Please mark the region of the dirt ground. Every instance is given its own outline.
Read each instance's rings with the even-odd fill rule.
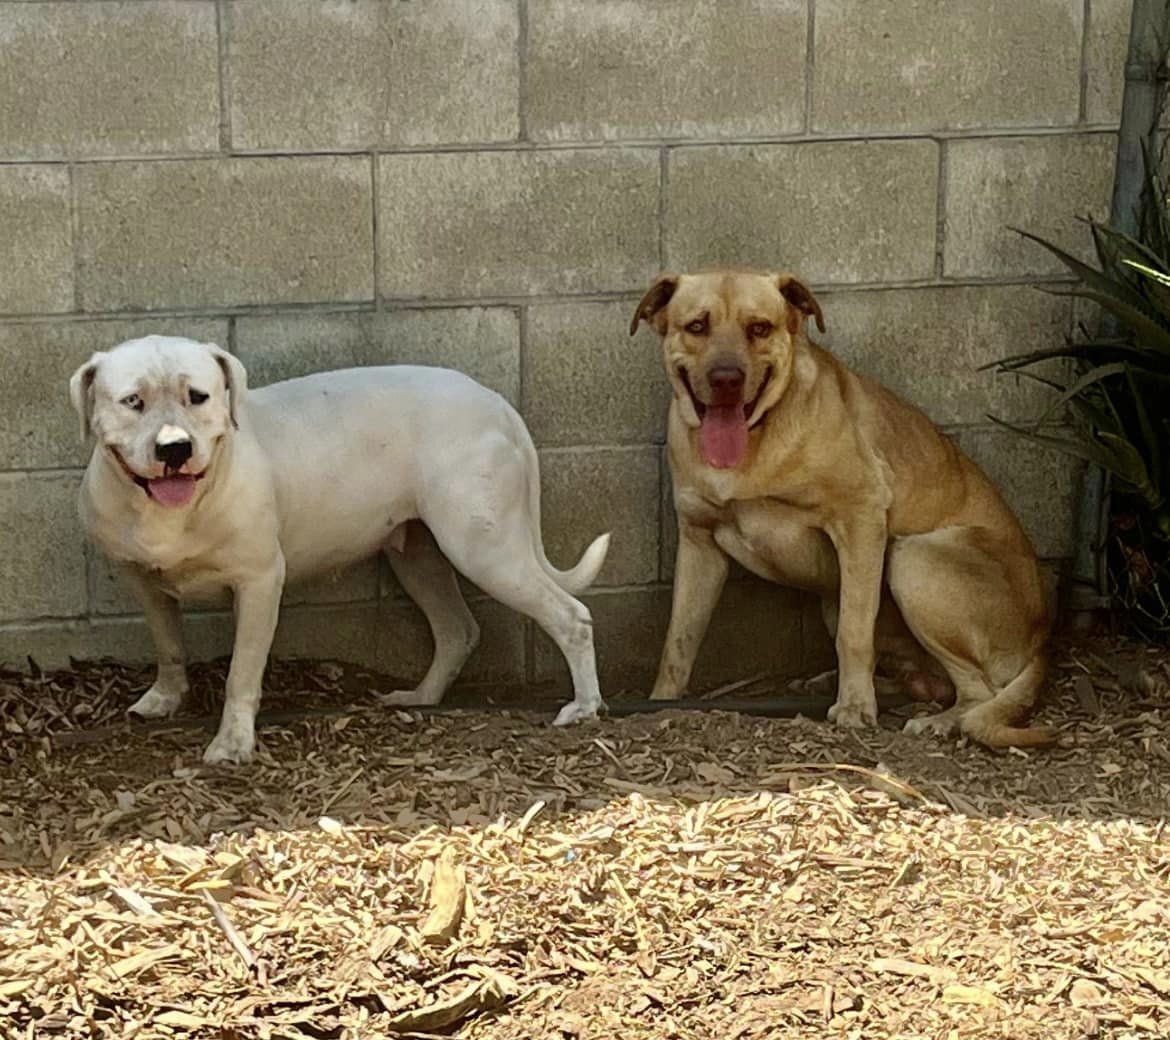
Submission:
[[[1170,1036],[1170,845],[1164,832],[1170,801],[1170,656],[1100,640],[1061,649],[1042,718],[1063,728],[1061,748],[998,755],[977,747],[909,739],[896,731],[906,713],[884,717],[882,730],[852,735],[812,721],[672,712],[551,730],[548,713],[473,713],[424,717],[380,708],[374,695],[386,682],[329,664],[273,666],[266,705],[281,721],[262,729],[259,759],[248,767],[206,769],[198,757],[209,736],[199,725],[132,726],[119,720],[146,673],[106,665],[35,677],[0,674],[0,1037],[366,1038],[440,1035],[499,1040],[538,1038],[1030,1038]],[[213,711],[222,668],[200,671],[193,713]]]

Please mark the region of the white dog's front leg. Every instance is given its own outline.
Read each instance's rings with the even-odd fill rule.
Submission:
[[[204,762],[211,764],[227,762],[243,763],[251,759],[255,744],[254,727],[260,700],[263,676],[277,623],[285,573],[282,556],[271,571],[262,577],[239,586],[235,590],[236,631],[232,658],[226,685],[225,704],[218,733],[204,753]]]
[[[178,710],[189,689],[186,671],[186,655],[182,637],[182,621],[180,608],[176,600],[164,592],[136,567],[128,566],[122,569],[123,576],[143,608],[146,621],[157,652],[157,670],[155,683],[127,711],[143,718],[167,718]]]

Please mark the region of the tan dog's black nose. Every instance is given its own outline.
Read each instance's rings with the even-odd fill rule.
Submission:
[[[738,403],[742,398],[745,376],[744,371],[737,367],[724,366],[710,370],[707,375],[707,379],[713,398],[712,403],[716,405]]]

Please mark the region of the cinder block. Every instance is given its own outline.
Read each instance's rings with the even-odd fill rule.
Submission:
[[[1006,277],[1068,273],[1064,265],[1041,246],[1023,238],[1010,228],[1020,228],[1036,234],[1085,259],[1092,255],[1091,237],[1081,221],[1085,216],[1108,219],[1116,142],[1113,134],[1082,135],[952,141],[946,148],[946,212],[944,270],[948,277]]]
[[[5,4],[0,39],[0,158],[38,159],[185,153],[215,150],[219,143],[218,51],[215,4],[162,0],[155,2]]]
[[[41,669],[50,670],[69,667],[71,658],[82,661],[92,661],[107,658],[132,663],[144,663],[152,659],[149,637],[144,624],[130,622],[117,624],[112,632],[87,620],[0,624],[0,666],[27,671],[30,660]]]
[[[524,395],[524,415],[538,444],[548,447],[601,443],[610,444],[662,442],[671,387],[663,369],[662,351],[656,338],[644,331],[632,340],[627,329],[636,303],[635,299],[603,303],[570,303],[532,306],[528,311]]]
[[[664,641],[670,612],[670,590],[659,587],[640,589],[591,592],[581,597],[592,614],[594,642],[600,684],[603,697],[629,691],[647,695],[652,687]],[[534,679],[538,682],[555,681],[557,689],[566,696],[571,687],[569,671],[563,656],[550,638],[537,627],[535,637]]]
[[[0,325],[0,365],[5,375],[0,381],[0,469],[84,465],[92,450],[92,440],[82,443],[79,436],[79,418],[69,402],[68,381],[74,370],[95,351],[108,350],[124,340],[151,333],[185,335],[204,341],[227,343],[227,322],[204,319],[148,319],[133,321],[97,321]]]
[[[1023,4],[1009,0],[865,0],[817,0],[814,49],[813,124],[817,131],[919,130],[988,127],[1069,125],[1078,119],[1083,0],[1035,0]]]
[[[517,57],[518,16],[516,0],[433,0],[425,4],[386,3],[381,0],[340,0],[300,5],[278,0],[249,0],[228,5],[232,139],[236,148],[310,151],[514,140],[519,132]]]
[[[324,576],[308,582],[287,585],[281,603],[286,606],[307,605],[331,605],[365,603],[372,603],[377,600],[380,580],[380,563],[375,557],[333,574]]]
[[[673,581],[678,545],[678,520],[673,501],[673,483],[669,460],[669,450],[665,445],[660,452],[659,460],[661,497],[660,506],[660,534],[659,575],[661,581]]]
[[[799,675],[802,659],[802,605],[798,594],[776,585],[753,579],[728,583],[696,660],[690,691],[695,694],[727,682],[759,675]],[[671,606],[671,589],[655,587],[643,589],[590,593],[583,597],[593,616],[594,640],[603,695],[631,691],[647,696],[653,684],[666,636]],[[568,669],[554,643],[538,629],[535,644],[535,680],[540,681],[558,680],[558,686],[567,691],[570,687]]]
[[[376,603],[292,606],[282,611],[270,655],[275,658],[333,659],[373,668],[378,666],[377,646],[381,624]]]
[[[657,271],[658,154],[656,150],[615,150],[529,151],[381,156],[378,161],[380,293],[389,298],[442,298],[575,292],[628,291],[647,282]]]
[[[77,505],[79,478],[75,472],[40,474],[0,474],[0,545],[6,548],[0,555],[0,621],[31,620],[39,618],[79,616],[85,612],[85,552]]]
[[[0,663],[24,669],[30,656],[42,670],[70,667],[70,658],[80,661],[112,660],[129,664],[152,664],[156,659],[156,653],[144,620],[140,617],[44,622],[0,626]],[[207,661],[226,656],[231,653],[233,624],[230,614],[210,613],[184,617],[184,635],[190,662]]]
[[[802,143],[766,146],[721,146],[682,148],[672,151],[668,171],[666,252],[668,268],[683,270],[714,264],[747,264],[775,270],[790,270],[815,283],[849,283],[924,278],[934,274],[938,147],[930,141]]]
[[[802,646],[803,654],[801,674],[807,677],[835,668],[837,663],[834,640],[830,635],[824,622],[820,597],[810,593],[802,596],[803,613],[802,628]]]
[[[492,599],[477,599],[468,604],[480,627],[480,642],[460,674],[458,683],[523,683],[525,674],[525,650],[527,619]],[[433,641],[424,615],[410,602],[383,603],[379,611],[375,645],[377,657],[374,665],[383,673],[401,679],[411,689],[422,679],[433,658]]]
[[[662,1],[634,4],[617,0],[533,0],[528,7],[528,127],[537,140],[559,140],[756,135],[794,132],[804,127],[806,0],[781,0],[764,4],[754,0],[701,0],[684,5]]]
[[[115,564],[107,558],[96,544],[90,544],[88,551],[88,577],[90,613],[96,616],[126,616],[141,615],[141,606]],[[188,603],[187,610],[210,609],[231,609],[231,596],[226,594],[219,602],[213,604],[205,603],[197,606]]]
[[[1028,287],[987,286],[844,292],[821,295],[828,335],[812,334],[851,368],[874,379],[919,408],[939,424],[980,423],[990,414],[1009,419],[1032,418],[1041,412],[1052,395],[1032,380],[977,370],[979,366],[1029,350],[1059,345],[1069,326],[1069,301]]]
[[[597,582],[599,586],[641,584],[656,581],[658,568],[658,506],[659,500],[658,447],[559,451],[549,449],[540,453],[542,484],[542,529],[546,555],[558,569],[571,569],[594,538],[608,531],[613,533],[609,554]]]
[[[1076,503],[1079,495],[1083,464],[1072,457],[1004,430],[962,430],[957,436],[959,445],[991,478],[1028,531],[1038,556],[1048,559],[1070,556],[1074,548],[1074,528]]]
[[[1086,37],[1086,120],[1091,123],[1118,125],[1124,86],[1124,68],[1127,56],[1129,31],[1133,5],[1132,0],[1092,0]]]
[[[519,323],[517,313],[509,308],[468,308],[387,311],[379,313],[298,313],[266,317],[244,317],[237,320],[236,339],[238,353],[248,368],[250,384],[259,385],[335,368],[391,364],[419,364],[455,368],[505,396],[513,405],[519,401]]]
[[[61,166],[13,166],[0,168],[0,220],[7,259],[0,267],[0,312],[14,313],[59,312],[72,310],[74,301],[73,257],[68,172]]]
[[[373,291],[373,249],[370,162],[369,157],[300,157],[86,165],[76,171],[80,216],[80,279],[84,310],[146,309],[372,299]]]
[[[796,591],[752,576],[727,583],[696,661],[691,687],[695,692],[756,675],[787,676],[801,674],[803,662],[803,596]]]

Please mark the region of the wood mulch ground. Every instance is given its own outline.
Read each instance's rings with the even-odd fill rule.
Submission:
[[[1061,748],[998,755],[977,747],[906,738],[891,715],[879,731],[849,734],[820,723],[717,713],[644,715],[553,731],[547,712],[422,716],[380,708],[372,692],[390,685],[332,664],[273,666],[266,706],[287,714],[261,731],[262,752],[250,767],[205,769],[198,758],[209,734],[196,725],[128,726],[119,720],[146,677],[141,670],[92,665],[56,675],[0,676],[0,1037],[374,1038],[378,1037],[565,1038],[1030,1038],[1170,1036],[1170,693],[1170,656],[1099,639],[1061,650],[1043,718],[1065,728]],[[223,668],[199,671],[193,713],[211,713]]]

